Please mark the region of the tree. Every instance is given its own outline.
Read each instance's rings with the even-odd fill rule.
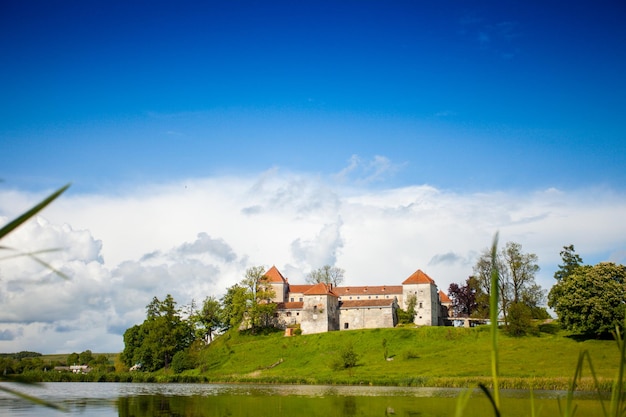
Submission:
[[[79,361],[81,365],[89,365],[94,359],[93,355],[91,350],[84,350],[79,356]]]
[[[180,313],[176,308],[176,303],[169,293],[162,302],[156,296],[146,308],[147,318],[142,324],[131,327],[124,334],[125,347],[122,355],[125,365],[130,366],[140,362],[144,370],[152,371],[162,368],[168,368],[174,355],[179,351],[186,349],[193,342],[193,332],[189,322],[182,319]]]
[[[559,269],[555,272],[554,277],[558,282],[563,278],[569,276],[576,269],[583,264],[583,260],[579,255],[575,253],[574,245],[570,245],[568,246],[564,246],[562,251],[560,253],[563,263],[562,265],[559,265]]]
[[[415,317],[416,313],[415,308],[417,304],[417,298],[415,294],[408,294],[406,302],[406,310],[399,308],[398,311],[398,322],[404,324],[409,324],[414,322]]]
[[[455,317],[470,317],[476,314],[479,309],[479,305],[477,301],[477,296],[481,294],[482,292],[477,278],[470,276],[462,286],[456,283],[451,283],[448,290],[448,294],[452,300],[452,307]]]
[[[227,289],[227,292],[222,299],[222,306],[223,314],[222,319],[224,324],[227,328],[240,327],[245,320],[248,327],[254,330],[259,328],[271,326],[276,308],[276,304],[271,300],[276,296],[268,277],[264,273],[265,268],[261,266],[247,268],[243,281]]]
[[[79,364],[79,354],[75,352],[70,354],[69,354],[66,360],[67,365],[70,366],[74,365]]]
[[[490,291],[490,279],[492,270],[495,265],[498,271],[498,285],[500,296],[500,310],[504,318],[506,324],[508,324],[508,315],[509,309],[512,303],[524,303],[523,295],[531,288],[536,292],[535,286],[539,287],[535,282],[535,276],[539,269],[537,263],[538,259],[535,254],[526,254],[522,252],[522,246],[514,242],[508,242],[502,250],[496,254],[495,262],[492,262],[492,257],[489,248],[483,251],[474,267],[474,276],[478,279],[478,284],[488,298]]]
[[[521,302],[513,302],[509,308],[509,323],[506,330],[510,335],[518,337],[526,335],[532,328],[531,320],[532,318],[532,312],[530,307]]]
[[[626,290],[626,266],[613,263],[606,262],[591,266],[578,266],[568,275],[564,275],[552,288],[548,297],[548,304],[557,314],[562,326],[566,329],[584,334],[600,336],[614,331],[616,326],[623,327],[625,314]]]
[[[503,261],[506,268],[500,272],[509,274],[510,288],[513,303],[521,302],[523,293],[526,288],[531,285],[535,285],[534,278],[540,268],[537,264],[538,258],[535,254],[526,254],[522,253],[522,248],[521,244],[513,242],[507,242],[505,247],[502,252]]]
[[[196,336],[201,339],[207,344],[212,342],[213,336],[214,333],[223,327],[223,315],[221,306],[219,302],[216,298],[211,296],[204,299],[202,310],[192,313],[191,319],[195,326]]]
[[[530,310],[531,319],[537,319],[544,320],[551,317],[544,306],[546,302],[546,291],[536,283],[525,288],[522,292],[522,296],[521,303],[527,306]]]
[[[245,277],[242,282],[248,289],[248,300],[246,314],[252,329],[270,326],[272,322],[274,313],[276,309],[276,304],[271,301],[275,296],[275,292],[268,278],[264,273],[265,268],[261,266],[255,266],[247,269]]]
[[[237,328],[241,325],[246,311],[248,298],[246,288],[238,284],[236,284],[228,288],[221,300],[222,304],[222,321],[226,329]]]
[[[315,284],[319,283],[332,284],[333,287],[337,287],[343,282],[344,276],[344,270],[340,268],[334,266],[328,265],[324,265],[324,266],[313,271],[312,271],[307,275],[306,280],[308,283]]]

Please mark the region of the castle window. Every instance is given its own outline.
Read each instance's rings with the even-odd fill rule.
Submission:
[[[303,300],[302,296],[301,298],[300,296],[299,301],[302,302]]]
[[[286,315],[287,317],[291,317],[291,312],[287,312]]]
[[[293,302],[294,302],[294,297],[291,297],[290,301]]]
[[[371,296],[368,296],[368,299],[371,299]]]
[[[318,308],[316,304],[313,308],[313,312],[316,313],[317,313]]]
[[[419,304],[419,308],[423,308],[423,305],[421,301]]]
[[[350,323],[346,322],[344,324],[344,329],[349,329],[349,324]]]

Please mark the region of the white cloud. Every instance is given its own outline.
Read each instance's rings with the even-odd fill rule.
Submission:
[[[100,351],[120,351],[123,347],[121,332],[145,318],[145,307],[154,296],[161,298],[170,293],[181,306],[210,295],[220,296],[226,288],[241,280],[247,267],[276,265],[293,283],[303,282],[306,272],[328,263],[344,268],[347,285],[399,284],[417,269],[423,269],[445,291],[450,283],[466,280],[480,251],[488,247],[495,232],[500,231],[500,245],[512,240],[522,244],[524,251],[538,254],[541,268],[537,281],[548,289],[563,245],[573,244],[588,264],[606,260],[626,262],[626,226],[621,219],[626,209],[626,197],[599,188],[569,192],[552,189],[533,192],[454,193],[424,185],[371,191],[359,180],[337,184],[336,178],[325,179],[315,175],[287,173],[275,168],[256,176],[195,179],[159,185],[149,184],[141,189],[121,190],[115,195],[87,195],[67,193],[45,210],[40,217],[16,230],[2,244],[28,251],[57,247],[63,250],[41,256],[72,279],[65,281],[26,257],[0,261],[0,351],[34,350],[43,352]],[[5,219],[30,207],[40,196],[14,191],[0,194],[0,213]],[[385,172],[388,163],[382,160],[371,162]]]

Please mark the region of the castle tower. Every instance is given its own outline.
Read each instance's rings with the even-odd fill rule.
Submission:
[[[280,303],[287,301],[288,289],[288,284],[286,280],[275,266],[272,266],[264,275],[268,278],[269,282],[273,289],[275,294],[274,298],[270,301]]]
[[[303,294],[303,303],[301,323],[302,334],[307,334],[320,333],[330,331],[339,330],[339,307],[338,297],[332,290],[330,285],[322,283],[318,283]]]
[[[422,271],[418,270],[402,283],[403,289],[402,308],[406,309],[410,296],[416,296],[415,316],[414,323],[417,325],[436,326],[440,324],[441,314],[441,307],[437,287],[434,280]]]

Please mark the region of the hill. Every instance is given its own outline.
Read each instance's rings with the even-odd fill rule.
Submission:
[[[278,332],[261,335],[252,335],[231,331],[219,337],[199,354],[200,368],[185,373],[213,382],[302,383],[311,384],[360,384],[414,386],[441,386],[462,387],[477,382],[490,382],[490,340],[488,327],[466,328],[438,327],[400,327],[396,328],[333,332],[287,337]],[[615,342],[604,340],[579,340],[544,324],[544,331],[537,337],[512,338],[502,333],[499,339],[500,371],[503,384],[509,388],[566,389],[574,374],[579,354],[583,349],[589,351],[596,373],[610,390],[609,380],[614,378],[619,360],[619,353]],[[341,366],[341,353],[351,349],[357,356],[356,366],[346,369]]]

